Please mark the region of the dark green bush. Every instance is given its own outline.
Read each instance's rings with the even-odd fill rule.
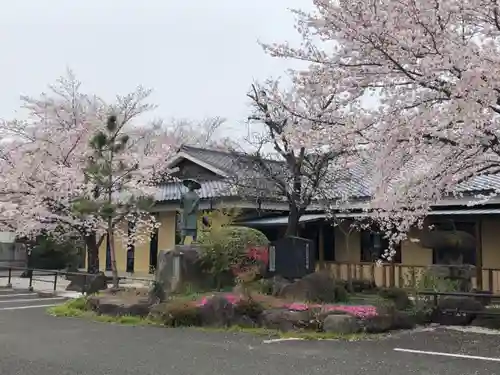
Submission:
[[[349,294],[345,287],[343,285],[339,284],[335,284],[334,289],[335,297],[335,301],[333,302],[348,302],[349,300]]]
[[[152,314],[154,319],[160,320],[164,324],[170,327],[197,326],[201,325],[201,316],[200,309],[194,301],[175,300],[164,304],[156,306]]]
[[[237,315],[250,317],[252,319],[256,320],[264,310],[264,306],[260,303],[252,299],[242,299],[236,303],[234,307],[234,310]]]
[[[412,301],[409,298],[408,293],[404,289],[396,288],[384,288],[379,290],[379,294],[382,298],[387,299],[393,302],[397,310],[405,310],[411,308],[413,305]]]
[[[350,285],[349,287],[349,282],[346,282],[347,287],[350,293],[359,293],[373,291],[377,289],[377,288],[376,284],[372,281],[363,279],[354,279],[350,281]]]

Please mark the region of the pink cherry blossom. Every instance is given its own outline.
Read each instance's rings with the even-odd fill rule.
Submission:
[[[419,224],[432,205],[451,194],[461,194],[456,190],[459,184],[481,174],[497,174],[500,170],[500,148],[498,119],[500,114],[500,12],[497,2],[482,0],[401,0],[353,1],[312,0],[315,8],[311,13],[295,9],[296,27],[302,38],[301,45],[293,46],[288,43],[264,44],[265,50],[274,57],[300,60],[310,64],[307,68],[294,73],[302,78],[300,84],[306,98],[319,88],[349,99],[358,98],[356,104],[345,107],[346,122],[372,123],[366,155],[372,166],[373,198],[372,207],[388,233],[398,233],[392,240],[400,241],[411,225]],[[296,138],[304,142],[338,143],[336,130],[326,128],[318,135],[305,126],[296,130]],[[489,197],[499,194],[494,190]]]
[[[132,236],[127,235],[126,227],[116,222],[116,230],[125,243],[149,239],[149,234],[157,225],[149,213],[134,204],[134,199],[140,197],[153,197],[158,190],[151,176],[165,176],[167,160],[176,147],[160,128],[139,122],[142,114],[155,107],[145,103],[150,91],[140,87],[134,93],[117,97],[114,103],[108,104],[98,97],[81,93],[80,84],[70,72],[50,87],[50,92],[37,98],[23,97],[24,120],[0,121],[0,219],[1,229],[15,231],[18,236],[32,236],[44,231],[53,232],[57,230],[60,237],[77,233],[86,237],[87,243],[95,253],[106,229],[106,224],[102,217],[94,212],[78,211],[75,206],[80,198],[95,199],[95,184],[84,174],[88,158],[93,152],[88,142],[98,129],[105,126],[107,116],[111,113],[117,114],[120,122],[125,123],[122,132],[130,137],[127,149],[116,157],[115,162],[139,166],[129,173],[128,179],[116,179],[114,199],[123,208],[120,213],[122,221],[132,219],[139,222],[138,228]]]

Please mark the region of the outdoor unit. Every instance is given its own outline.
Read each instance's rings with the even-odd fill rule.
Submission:
[[[294,237],[290,236],[271,242],[269,249],[269,259],[268,270],[270,275],[279,275],[288,279],[297,279],[314,272],[316,267],[315,260],[315,242],[311,240],[299,237]]]

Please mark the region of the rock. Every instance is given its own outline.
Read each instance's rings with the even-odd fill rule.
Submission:
[[[84,294],[87,283],[87,274],[81,274],[75,273],[77,274],[71,274],[66,276],[67,278],[70,282],[66,288],[67,291],[74,291],[82,293]]]
[[[393,327],[393,317],[389,314],[379,314],[379,315],[367,317],[367,318],[363,320],[363,324],[366,332],[369,333],[384,333],[390,331]]]
[[[484,295],[485,296],[481,296],[473,297],[484,306],[486,307],[486,306],[490,305],[492,301],[492,297],[489,296],[493,295],[493,292],[474,289],[472,292],[473,293]]]
[[[233,325],[244,328],[253,328],[257,326],[257,323],[248,316],[244,315],[240,316],[237,315],[233,320],[232,325]]]
[[[195,288],[206,289],[212,286],[213,280],[210,275],[202,270],[199,260],[199,255],[200,249],[199,245],[192,244],[190,245],[176,245],[174,249],[170,250],[161,250],[158,254],[158,261],[155,276],[155,281],[162,284],[166,294],[183,291],[187,284]]]
[[[234,305],[221,295],[215,295],[209,299],[206,304],[201,307],[200,311],[202,324],[206,326],[226,327],[230,326],[233,322],[235,317]]]
[[[457,325],[462,326],[469,325],[476,317],[476,313],[484,310],[484,306],[474,298],[468,297],[448,297],[439,299],[437,307],[432,311],[431,318],[432,323],[437,323],[443,325]]]
[[[344,298],[345,294],[340,295],[339,290],[339,286],[327,271],[320,271],[308,275],[297,281],[282,288],[278,296],[281,297],[298,301],[323,302],[337,302],[337,298]]]
[[[108,277],[102,272],[101,272],[94,275],[91,275],[87,277],[88,283],[86,287],[86,293],[90,295],[106,289],[107,289]]]
[[[140,298],[134,301],[125,301],[120,297],[109,294],[104,296],[91,296],[88,300],[89,305],[93,311],[100,315],[121,316],[127,315],[145,317],[149,315],[150,309],[150,305],[147,298]]]
[[[361,327],[356,318],[352,316],[348,315],[343,315],[331,314],[326,317],[323,323],[323,330],[324,332],[344,334],[348,334],[357,333],[361,331]]]
[[[416,316],[409,313],[405,311],[395,311],[393,317],[392,327],[391,328],[395,330],[402,329],[413,329],[415,328],[417,324],[417,320]]]
[[[103,290],[106,290],[109,279],[103,272],[100,272],[96,274],[79,273],[73,274],[67,276],[68,280],[70,280],[70,284],[65,289],[69,291],[74,291],[82,293],[93,294]]]
[[[293,311],[282,308],[278,308],[276,309],[271,309],[263,311],[259,318],[260,325],[265,328],[279,330],[285,332],[300,329],[317,329],[317,323],[311,316],[310,311]]]
[[[282,293],[283,288],[291,284],[291,282],[283,277],[278,275],[276,275],[270,279],[271,285],[271,294],[274,296],[278,296]]]
[[[472,326],[483,327],[483,328],[494,329],[500,330],[500,313],[499,309],[491,309],[492,314],[493,313],[497,315],[477,315],[476,317],[471,323]]]

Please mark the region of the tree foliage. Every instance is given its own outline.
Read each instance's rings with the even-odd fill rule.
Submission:
[[[344,116],[362,115],[363,122],[375,124],[369,137],[372,141],[370,151],[374,188],[373,208],[380,210],[380,219],[387,223],[386,229],[403,233],[427,213],[432,205],[451,194],[460,194],[456,187],[477,176],[496,174],[500,171],[500,149],[498,120],[500,112],[499,66],[500,26],[499,6],[496,1],[474,0],[452,0],[448,1],[426,0],[331,1],[327,0],[313,0],[315,8],[312,12],[296,10],[297,28],[302,37],[302,44],[296,47],[286,43],[264,45],[265,50],[273,56],[296,59],[309,64],[308,68],[300,72],[304,93],[314,93],[320,88],[333,91],[346,101],[359,98],[364,100],[364,106],[349,107]],[[334,133],[333,129],[325,128],[321,137],[312,136],[328,143]],[[298,132],[300,136],[310,137],[308,133]],[[492,195],[498,192],[492,186]]]
[[[113,103],[106,103],[102,98],[82,92],[80,83],[72,73],[68,74],[49,87],[50,91],[35,98],[22,97],[26,120],[0,121],[0,137],[4,140],[0,145],[0,215],[4,229],[15,231],[20,237],[35,236],[43,231],[61,239],[76,233],[84,238],[89,252],[89,268],[94,271],[98,265],[98,248],[104,239],[108,225],[107,218],[111,215],[118,221],[124,218],[128,212],[143,213],[145,209],[138,203],[146,197],[154,197],[157,190],[154,177],[166,175],[166,161],[175,147],[164,131],[154,124],[143,124],[137,122],[142,114],[156,108],[146,102],[151,91],[141,87],[129,94],[117,97]],[[112,165],[103,161],[99,154],[108,141],[107,119],[110,114],[114,114],[119,132],[114,146],[119,153]],[[112,188],[116,204],[106,203],[102,196],[109,187],[104,181],[109,174],[113,174]],[[149,238],[149,233],[145,233],[144,238]],[[115,175],[111,171],[121,171]]]

